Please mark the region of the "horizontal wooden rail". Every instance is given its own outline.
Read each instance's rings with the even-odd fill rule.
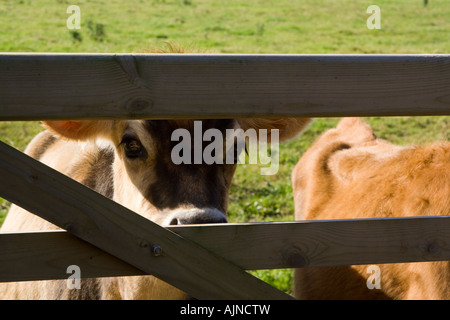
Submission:
[[[174,233],[160,226],[28,156],[0,141],[0,196],[16,204],[97,247],[143,271],[171,284],[199,299],[292,299],[292,297],[276,289],[264,282],[252,276],[237,266],[205,249],[197,244]],[[162,253],[156,256],[152,254],[152,248],[155,244],[162,248]]]
[[[35,54],[3,53],[0,57],[0,120],[35,120],[105,118],[212,118],[306,116],[314,117],[351,116],[438,115],[450,115],[450,55],[244,55],[222,54],[218,55],[172,54]]]
[[[428,217],[344,220],[232,224],[184,226],[175,226],[168,229],[196,243],[244,269],[263,269],[393,263],[450,260],[450,216]],[[0,281],[67,279],[66,269],[70,265],[79,265],[82,278],[99,277],[141,275],[146,273],[63,231],[0,234]]]

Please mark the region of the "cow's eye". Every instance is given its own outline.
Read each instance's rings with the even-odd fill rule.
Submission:
[[[125,155],[129,158],[135,158],[140,157],[143,153],[143,147],[139,140],[132,138],[128,137],[124,137],[121,143],[124,147]]]

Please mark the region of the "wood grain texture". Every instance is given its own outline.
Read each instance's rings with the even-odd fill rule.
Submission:
[[[432,217],[336,220],[234,224],[201,225],[189,226],[173,226],[168,229],[196,243],[246,270],[285,268],[394,263],[450,260],[450,216]],[[65,279],[69,276],[65,272],[68,265],[75,264],[81,268],[82,277],[96,277],[126,275],[139,275],[144,273],[64,231],[52,232],[0,234],[0,281],[7,281],[47,279]]]
[[[134,275],[145,275],[143,271],[136,268],[82,240],[64,231],[49,231],[45,232],[0,233],[0,282],[61,279],[67,279],[71,274],[66,272],[69,265],[76,265],[80,267],[82,278],[103,277]]]
[[[360,264],[373,264],[446,260],[450,260],[450,216],[433,217],[335,220],[268,223],[237,224],[183,227],[170,227],[172,231],[201,244],[210,250],[246,269],[263,269],[305,267],[332,266]]]
[[[0,196],[45,219],[118,258],[147,273],[151,274],[199,299],[292,299],[292,297],[276,289],[264,282],[252,276],[237,266],[203,248],[195,243],[154,223],[50,168],[28,156],[1,142],[0,147],[0,175],[2,179],[0,186]],[[162,254],[158,256],[152,255],[151,248],[156,244],[162,248]]]
[[[2,53],[0,57],[0,120],[32,120],[114,118],[208,118],[306,116],[311,117],[340,116],[446,115],[450,115],[450,55],[252,55],[134,54],[18,54]]]

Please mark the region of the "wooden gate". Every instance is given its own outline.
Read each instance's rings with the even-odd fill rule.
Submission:
[[[450,219],[448,211],[437,217],[430,217],[255,223],[161,227],[18,151],[4,143],[0,143],[0,196],[38,215],[67,231],[0,234],[0,281],[67,279],[66,267],[73,264],[80,266],[83,278],[94,277],[151,274],[200,299],[288,299],[293,298],[249,274],[244,270],[450,260]],[[131,54],[0,54],[0,120],[129,119],[272,117],[331,117],[354,116],[450,115],[450,55],[243,55]]]

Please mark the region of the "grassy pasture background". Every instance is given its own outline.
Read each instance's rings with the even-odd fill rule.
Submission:
[[[324,0],[280,1],[248,0],[244,1],[228,0],[129,0],[125,1],[111,0],[82,1],[68,0],[0,0],[0,52],[143,52],[150,49],[165,47],[165,42],[177,43],[195,52],[226,53],[370,54],[395,53],[450,53],[450,2],[446,0],[430,0],[425,7],[423,0],[375,1],[356,0],[348,1]],[[280,166],[278,174],[273,176],[261,176],[258,165],[240,165],[237,170],[230,196],[229,215],[231,222],[280,221],[293,220],[293,204],[290,173],[296,162],[319,134],[335,125],[339,118],[317,119],[303,135],[280,146]],[[403,145],[450,139],[450,117],[446,116],[412,117],[367,118],[378,136]],[[19,149],[23,150],[32,137],[43,128],[36,122],[0,122],[0,139]],[[292,284],[292,270],[261,270],[252,273],[286,292],[290,292]],[[366,21],[370,14],[366,13],[367,6],[377,4],[381,9],[381,30],[369,30],[366,26]],[[81,10],[81,30],[69,30],[66,26],[66,21],[70,15],[66,12],[68,5],[78,5]],[[9,203],[0,198],[0,225],[9,209]]]

